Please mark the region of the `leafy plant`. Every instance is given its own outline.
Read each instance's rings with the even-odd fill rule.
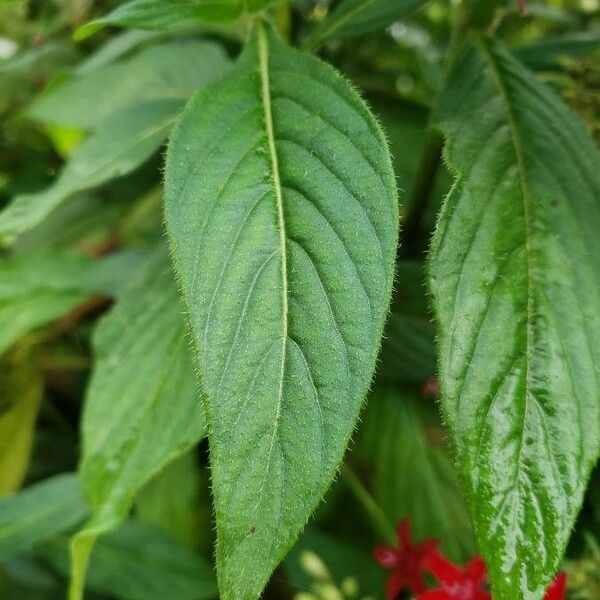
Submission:
[[[573,598],[586,597],[593,585],[593,541],[600,532],[595,508],[600,427],[600,171],[597,65],[600,49],[600,8],[595,0],[555,0],[551,6],[510,0],[177,0],[143,0],[59,3],[41,0],[0,6],[0,457],[0,578],[0,598],[143,599],[373,598],[536,600],[564,598],[567,569]]]

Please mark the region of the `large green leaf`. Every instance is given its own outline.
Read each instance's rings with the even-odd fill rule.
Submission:
[[[125,518],[137,492],[166,464],[186,451],[205,435],[204,418],[195,381],[176,285],[165,253],[160,249],[142,268],[141,272],[121,294],[114,308],[100,323],[94,337],[96,363],[87,394],[82,423],[83,457],[80,470],[83,487],[92,508],[92,519],[76,537],[74,547],[74,580],[72,597],[80,597],[86,559],[96,536],[115,527]]]
[[[440,371],[444,412],[455,444],[468,495],[477,538],[489,568],[493,595],[498,600],[539,600],[560,562],[583,495],[590,470],[598,455],[600,334],[600,155],[579,119],[549,90],[497,43],[483,38],[458,61],[449,78],[449,86],[440,103],[439,118],[447,138],[446,157],[457,178],[442,211],[431,251],[430,280],[439,325]]]
[[[125,600],[206,600],[217,597],[216,580],[210,564],[204,559],[196,555],[168,534],[155,527],[135,521],[127,521],[118,530],[107,535],[98,541],[90,563],[87,589]],[[59,538],[41,546],[39,554],[62,573],[68,574],[69,562],[66,539]]]
[[[0,562],[16,554],[29,550],[38,544],[68,531],[84,519],[89,512],[75,474],[59,475],[30,487],[10,497],[0,500]]]
[[[218,534],[217,561],[222,599],[248,600],[257,598],[276,564],[281,560],[333,478],[353,428],[373,370],[391,288],[397,239],[397,201],[390,159],[382,133],[365,105],[345,80],[322,62],[286,47],[259,23],[233,72],[197,95],[178,123],[168,151],[166,174],[166,214],[169,236],[192,327],[200,374],[207,398],[213,488]]]
[[[111,179],[131,172],[151,156],[165,140],[182,104],[181,100],[165,99],[145,102],[126,107],[113,115],[79,147],[58,178],[49,188],[40,192],[16,197],[9,206],[0,213],[0,238],[10,238],[30,229],[39,223],[59,205],[74,194],[100,185]]]
[[[405,17],[425,4],[429,0],[342,0],[325,19],[310,35],[307,41],[310,47],[318,48],[322,43],[331,38],[352,37],[362,35],[383,29],[395,21]]]
[[[148,101],[160,99],[185,100],[200,88],[222,75],[228,67],[229,61],[223,49],[218,45],[210,42],[191,40],[181,40],[156,44],[143,48],[134,55],[71,78],[62,83],[50,87],[28,110],[29,116],[46,122],[82,128],[96,128],[115,112],[127,106],[138,106],[141,100]]]
[[[135,254],[121,253],[100,261],[79,255],[59,252],[49,252],[15,258],[0,259],[0,355],[4,352],[23,335],[50,322],[73,309],[93,294],[114,294],[131,272],[139,259]]]

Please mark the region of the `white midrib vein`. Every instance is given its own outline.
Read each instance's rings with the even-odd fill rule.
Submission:
[[[279,172],[279,167],[276,149],[271,101],[269,70],[269,53],[267,37],[263,23],[259,22],[257,28],[259,59],[259,67],[261,82],[261,91],[267,137],[271,159],[272,175],[278,216],[279,242],[281,257],[282,296],[282,342],[277,404],[272,438],[270,444],[266,470],[270,462],[270,458],[277,433],[281,411],[286,354],[288,321],[288,292],[286,235],[283,202],[283,195]]]

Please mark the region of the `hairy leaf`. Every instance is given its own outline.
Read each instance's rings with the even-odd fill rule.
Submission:
[[[14,555],[29,550],[37,545],[57,535],[68,531],[84,519],[89,512],[75,474],[58,475],[30,487],[10,497],[0,500],[0,563]]]
[[[184,101],[199,89],[224,73],[230,63],[221,46],[210,42],[189,40],[159,43],[143,48],[134,55],[74,77],[57,86],[52,87],[32,104],[28,111],[29,116],[45,122],[87,129],[98,128],[113,113],[128,106],[138,107],[141,99],[145,102],[161,99],[167,99]]]
[[[134,521],[127,521],[118,530],[107,535],[97,542],[90,564],[87,589],[124,600],[208,600],[217,597],[216,580],[210,565],[206,560],[194,554],[190,550],[166,533],[155,527]],[[59,538],[42,546],[39,553],[60,572],[68,575],[69,565],[66,539]]]
[[[94,294],[114,294],[129,276],[138,261],[138,256],[132,253],[121,253],[100,261],[96,261],[85,256],[55,252],[51,252],[14,258],[0,259],[0,355],[4,352],[23,335],[67,313]]]
[[[497,43],[483,38],[457,62],[440,105],[440,120],[447,137],[446,157],[457,179],[442,211],[431,251],[430,280],[440,333],[440,372],[444,412],[453,437],[466,487],[478,542],[489,567],[493,596],[498,600],[540,600],[560,561],[579,508],[590,470],[598,455],[600,383],[598,369],[600,357],[600,156],[590,136],[569,109]]]
[[[92,134],[77,150],[53,185],[41,192],[19,196],[0,213],[0,238],[10,238],[30,229],[39,223],[58,206],[75,193],[98,186],[109,180],[131,172],[151,156],[163,143],[182,106],[181,100],[156,100],[127,107],[111,116],[96,133]]]
[[[166,464],[186,451],[205,435],[205,425],[185,334],[181,308],[169,262],[162,249],[152,256],[139,275],[120,296],[114,308],[100,323],[94,337],[94,346],[97,360],[87,394],[82,423],[83,456],[80,472],[85,493],[92,507],[92,519],[76,537],[74,548],[75,580],[71,597],[78,598],[83,580],[86,558],[96,537],[115,527],[125,518],[137,492]]]
[[[397,204],[393,173],[384,138],[372,115],[348,84],[327,65],[285,46],[259,23],[233,72],[197,95],[178,123],[168,151],[166,177],[166,214],[169,236],[192,327],[201,378],[205,388],[218,540],[216,558],[222,599],[248,600],[257,598],[276,564],[281,560],[333,478],[353,428],[373,370],[391,288],[397,239]]]
[[[311,34],[307,40],[310,47],[318,48],[327,40],[331,38],[351,37],[362,35],[383,29],[395,21],[405,17],[425,4],[429,0],[342,0],[326,18]]]

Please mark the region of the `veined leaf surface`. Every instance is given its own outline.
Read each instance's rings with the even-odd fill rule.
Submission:
[[[83,457],[80,470],[83,487],[92,509],[92,520],[76,537],[74,548],[74,582],[71,597],[77,598],[82,588],[86,557],[96,536],[115,527],[125,518],[137,492],[166,464],[183,453],[205,435],[205,423],[185,334],[182,312],[173,275],[165,252],[161,251],[152,256],[139,275],[120,296],[115,307],[100,323],[94,339],[97,361],[87,395],[83,418]]]
[[[453,437],[466,486],[477,537],[489,570],[495,600],[540,600],[561,559],[582,499],[589,472],[597,457],[600,422],[600,155],[588,133],[566,106],[496,42],[483,39],[457,62],[440,105],[439,117],[447,138],[446,157],[457,179],[442,211],[431,252],[430,277],[440,334],[440,373],[444,411]]]
[[[372,115],[352,88],[332,68],[281,43],[259,23],[232,73],[199,93],[180,119],[168,150],[166,174],[166,213],[168,232],[192,327],[206,400],[217,528],[217,565],[222,599],[256,600],[272,571],[292,543],[334,476],[370,382],[392,285],[398,216],[394,177],[384,138]]]

